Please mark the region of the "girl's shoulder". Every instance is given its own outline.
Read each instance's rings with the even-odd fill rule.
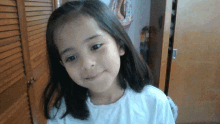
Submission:
[[[152,85],[146,85],[143,90],[142,92],[142,96],[143,94],[146,98],[151,99],[155,99],[153,100],[164,102],[164,103],[168,100],[166,95],[163,91],[156,87]]]
[[[136,92],[129,87],[128,86],[129,98],[134,98],[134,100],[140,99],[145,100],[152,102],[155,101],[153,102],[159,101],[163,103],[167,102],[168,98],[167,100],[167,97],[163,91],[156,87],[152,85],[148,85],[144,86],[142,91],[139,93]]]
[[[147,93],[156,94],[158,94],[163,95],[161,94],[165,95],[163,91],[156,87],[152,85],[146,85],[143,90]]]

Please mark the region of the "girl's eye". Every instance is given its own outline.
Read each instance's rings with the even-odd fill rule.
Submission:
[[[70,56],[72,57],[68,57],[66,61],[66,62],[71,61],[73,61],[75,58],[75,56]]]
[[[95,50],[101,47],[103,45],[101,44],[97,44],[93,46],[92,48],[95,48]],[[93,47],[96,46],[100,46],[97,48],[98,47]]]
[[[67,58],[66,61],[66,62],[73,61],[74,61],[76,57],[75,56],[71,56]],[[101,47],[103,44],[97,44],[92,47],[92,48],[96,49],[95,50]],[[97,46],[98,46],[98,47],[97,48]]]

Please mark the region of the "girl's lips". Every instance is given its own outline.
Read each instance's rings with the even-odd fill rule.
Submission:
[[[92,78],[86,78],[87,81],[93,81],[100,77],[104,71],[94,77]]]

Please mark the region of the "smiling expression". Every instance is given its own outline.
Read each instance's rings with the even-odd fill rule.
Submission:
[[[118,76],[120,68],[120,56],[124,55],[125,51],[117,45],[113,37],[99,27],[93,18],[89,18],[81,17],[80,22],[78,18],[78,20],[66,23],[56,29],[54,33],[54,41],[58,48],[59,53],[61,57],[60,63],[64,66],[67,72],[71,78],[74,82],[81,86],[89,89],[90,91],[99,93],[104,91],[108,89],[114,85],[118,84],[119,78]],[[87,80],[86,78],[98,75],[100,74],[98,77],[92,80]]]

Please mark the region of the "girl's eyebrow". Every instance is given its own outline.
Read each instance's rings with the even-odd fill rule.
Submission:
[[[99,36],[103,36],[99,34],[95,34],[97,35],[94,35],[90,37],[85,40],[84,39],[84,43],[85,43]],[[70,47],[68,48],[67,48],[60,53],[61,55],[61,56],[69,51],[71,51],[75,49],[71,47]]]

